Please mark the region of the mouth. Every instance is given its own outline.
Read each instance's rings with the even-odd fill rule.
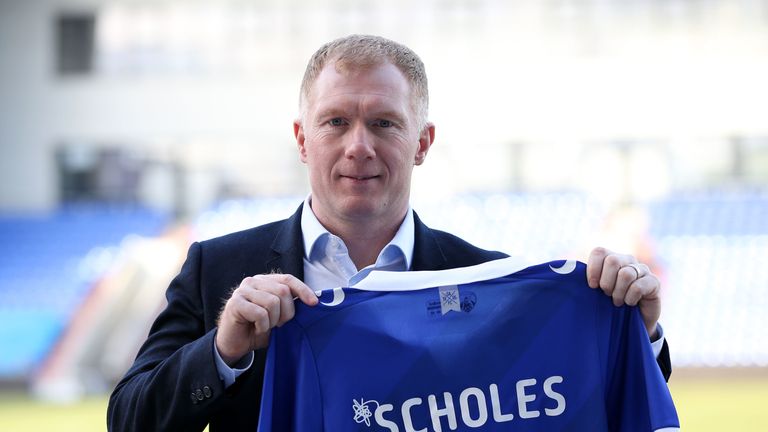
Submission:
[[[380,177],[377,175],[341,175],[341,177],[355,181],[365,181],[374,179]]]

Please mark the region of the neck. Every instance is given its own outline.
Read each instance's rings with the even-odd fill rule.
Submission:
[[[337,223],[329,223],[317,217],[320,222],[328,231],[341,238],[348,249],[350,258],[358,270],[376,262],[377,257],[384,247],[393,239],[404,219],[405,211],[400,218],[387,222],[380,220],[372,220],[334,221]]]
[[[341,237],[348,249],[350,258],[353,262],[358,270],[375,263],[378,256],[386,245],[391,241],[398,229],[399,225],[386,229],[380,226],[372,227],[368,230],[358,232],[354,234],[340,234],[339,237]]]

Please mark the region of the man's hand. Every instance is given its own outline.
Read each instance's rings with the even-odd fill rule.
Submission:
[[[230,366],[234,364],[247,353],[267,346],[270,332],[273,327],[281,326],[295,315],[294,299],[298,298],[307,305],[313,306],[318,303],[317,296],[308,286],[294,276],[286,274],[268,274],[245,278],[227,302],[219,318],[215,343],[218,351],[224,361]]]
[[[619,306],[626,304],[632,306],[639,305],[646,329],[651,340],[658,339],[657,323],[661,310],[661,304],[659,295],[660,287],[660,281],[650,270],[648,266],[638,262],[634,256],[619,254],[598,246],[590,254],[587,264],[587,275],[588,283],[591,288],[600,288],[607,295],[612,297],[614,305]]]

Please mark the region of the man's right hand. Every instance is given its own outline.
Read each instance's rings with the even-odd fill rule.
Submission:
[[[243,280],[227,302],[219,318],[215,343],[220,356],[231,367],[246,354],[256,349],[264,348],[268,345],[269,335],[272,328],[283,324],[293,318],[295,313],[294,302],[295,297],[311,307],[319,303],[316,294],[300,280],[289,274],[269,274],[248,277]]]

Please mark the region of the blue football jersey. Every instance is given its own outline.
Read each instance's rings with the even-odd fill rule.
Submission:
[[[265,371],[259,431],[366,431],[427,432],[480,430],[485,431],[677,431],[679,423],[669,390],[657,365],[638,309],[631,307],[614,307],[609,297],[587,286],[584,263],[558,261],[517,270],[509,258],[469,267],[439,271],[409,272],[374,272],[354,288],[338,288],[320,293],[320,304],[311,308],[297,301],[295,318],[272,332]]]

